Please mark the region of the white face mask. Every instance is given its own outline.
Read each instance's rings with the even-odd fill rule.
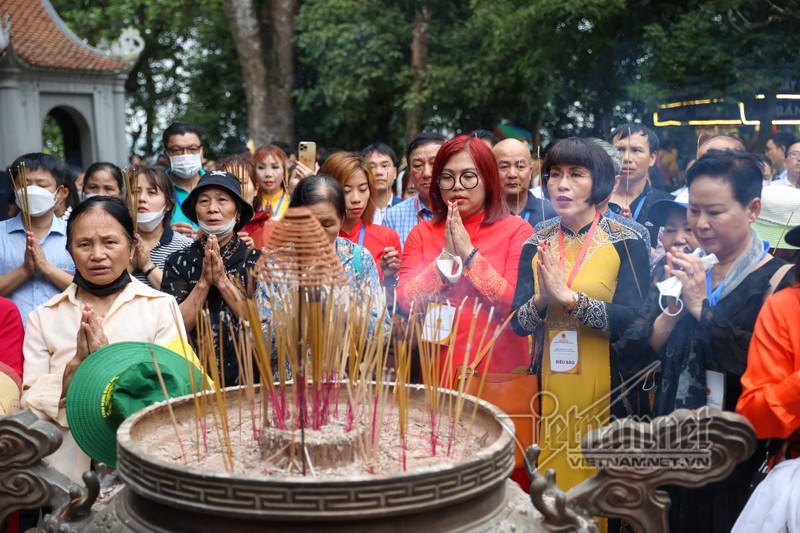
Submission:
[[[236,224],[236,218],[234,217],[227,223],[219,225],[213,226],[209,226],[198,220],[198,225],[201,231],[206,235],[215,235],[219,238],[223,238],[227,236],[232,233],[234,228]]]
[[[31,185],[26,187],[27,191],[28,207],[29,214],[33,217],[42,216],[55,207],[55,194],[42,187]],[[19,208],[24,210],[24,199],[20,189],[16,194],[16,203]]]
[[[682,291],[682,282],[674,275],[656,284],[659,291],[659,306],[664,313],[670,316],[677,316],[683,309],[684,304],[680,298]],[[698,248],[691,253],[701,257],[703,262],[704,272],[710,270],[718,261],[714,254],[706,255],[702,248]],[[678,307],[678,311],[672,314],[664,302],[664,297],[671,297],[676,299]]]
[[[181,178],[186,179],[190,178],[198,173],[202,166],[201,154],[187,154],[176,156],[169,156],[171,171]]]
[[[137,214],[137,226],[142,230],[149,233],[155,230],[163,220],[165,215],[165,209],[163,208],[157,212],[143,212]]]
[[[463,263],[461,257],[457,256],[453,256],[447,252],[443,251],[435,261],[438,269],[447,280],[451,283],[456,283],[460,278],[463,272]],[[454,264],[457,272],[453,273]]]

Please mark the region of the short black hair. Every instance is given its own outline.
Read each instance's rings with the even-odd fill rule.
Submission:
[[[786,153],[790,146],[798,141],[795,136],[791,133],[785,132],[779,132],[770,136],[767,140],[772,140],[776,147],[783,147],[784,157],[786,156]]]
[[[299,182],[292,193],[289,206],[291,208],[312,205],[327,202],[331,203],[334,207],[341,221],[345,220],[346,212],[345,195],[342,187],[337,180],[329,176],[323,175],[315,175],[303,179]]]
[[[396,167],[398,163],[395,152],[391,147],[386,144],[381,142],[377,142],[369,145],[359,152],[361,156],[366,159],[369,155],[376,153],[389,157],[395,167]]]
[[[176,122],[169,125],[163,134],[162,139],[163,146],[165,150],[170,137],[178,135],[193,134],[197,135],[201,145],[203,144],[203,138],[200,129],[193,125],[181,122]]]
[[[641,134],[647,137],[650,153],[658,151],[660,146],[657,134],[651,129],[640,123],[626,123],[614,129],[608,139],[611,144],[618,135],[620,139],[624,139],[634,134]]]
[[[120,190],[125,194],[130,194],[130,191],[126,191],[123,177],[121,169],[115,164],[108,162],[95,162],[90,165],[85,172],[82,190],[84,193],[89,180],[89,178],[96,172],[105,170],[110,173],[114,178]]]
[[[15,180],[19,181],[21,177],[20,174],[20,167],[24,166],[27,171],[43,170],[51,174],[55,180],[58,187],[65,185],[67,174],[66,166],[58,159],[48,154],[37,152],[23,155],[14,160],[9,169]]]
[[[446,137],[438,133],[423,131],[416,135],[407,145],[405,155],[410,165],[411,153],[418,148],[430,144],[442,144],[446,141]]]
[[[474,137],[483,140],[487,141],[493,146],[497,144],[500,140],[496,134],[490,130],[484,129],[478,129],[472,130],[469,134],[470,137]]]
[[[719,179],[730,185],[733,191],[736,200],[745,207],[755,198],[760,198],[762,189],[762,174],[758,158],[753,154],[741,151],[736,152],[727,150],[710,150],[704,155],[698,159],[686,173],[686,184],[690,187],[693,181],[701,176]]]
[[[100,195],[89,198],[77,205],[73,210],[68,221],[66,237],[66,249],[69,251],[73,236],[74,226],[80,218],[89,212],[95,210],[103,210],[113,218],[121,225],[128,240],[131,246],[134,240],[134,232],[133,221],[127,206],[122,200],[116,197]]]
[[[606,151],[591,138],[571,137],[559,140],[548,147],[542,164],[543,190],[545,197],[549,199],[547,188],[550,170],[554,165],[563,164],[586,167],[590,172],[592,177],[592,191],[588,200],[589,204],[598,204],[610,196],[614,187],[616,174],[612,160]]]

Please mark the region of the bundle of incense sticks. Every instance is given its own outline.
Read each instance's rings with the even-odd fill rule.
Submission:
[[[8,169],[8,171],[12,181],[12,186],[16,194],[20,201],[21,220],[26,231],[31,231],[32,226],[30,214],[27,184],[27,170],[24,162],[17,167],[16,178],[12,169]]]
[[[397,447],[403,471],[407,469],[408,436],[419,439],[419,430],[410,430],[424,420],[429,420],[431,455],[450,456],[462,445],[465,454],[477,412],[474,405],[468,422],[460,423],[465,411],[467,374],[454,375],[454,362],[466,367],[476,356],[481,358],[491,349],[509,319],[487,340],[489,326],[478,328],[479,303],[465,300],[459,304],[448,348],[422,340],[423,317],[412,310],[408,322],[388,311],[382,297],[340,282],[340,270],[332,266],[335,256],[300,241],[286,241],[286,228],[293,225],[330,246],[316,220],[290,211],[272,232],[285,242],[271,242],[285,253],[270,255],[258,264],[240,307],[241,327],[227,326],[234,345],[233,354],[215,348],[211,314],[205,309],[197,315],[195,348],[209,381],[192,384],[195,416],[195,446],[197,456],[218,453],[227,472],[235,469],[234,448],[261,438],[263,428],[289,430],[290,442],[281,466],[268,466],[273,472],[317,475],[313,457],[306,445],[306,431],[327,432],[332,423],[353,435],[357,453],[368,472],[377,472],[387,455],[387,442]],[[228,405],[228,394],[224,389],[225,359],[235,357],[239,370],[239,440],[234,443],[229,417],[237,418]],[[424,395],[421,405],[412,405],[409,388],[413,345],[419,346]],[[456,353],[454,341],[463,312],[472,312],[466,351]],[[394,349],[394,369],[389,365],[390,344]],[[319,272],[318,265],[329,265],[328,272]],[[393,327],[383,327],[388,313]],[[494,310],[490,310],[487,324],[492,323]],[[312,219],[316,227],[306,225]],[[257,390],[260,375],[261,391]]]
[[[249,173],[247,168],[243,164],[237,163],[229,163],[224,166],[224,170],[236,176],[239,181],[243,192],[247,182],[249,179]]]
[[[138,233],[138,212],[139,194],[138,179],[136,175],[136,169],[128,167],[124,169],[123,174],[124,182],[127,194],[126,196],[129,210],[133,221],[134,233]]]

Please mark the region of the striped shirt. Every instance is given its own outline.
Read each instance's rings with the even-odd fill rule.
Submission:
[[[182,250],[187,247],[193,242],[192,239],[182,234],[174,232],[170,227],[166,227],[158,243],[150,252],[150,257],[153,264],[159,269],[163,270],[167,258],[173,253]],[[148,286],[152,288],[152,285],[142,271],[137,270],[133,274],[134,277]]]

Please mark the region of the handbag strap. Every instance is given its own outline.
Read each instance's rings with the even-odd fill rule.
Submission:
[[[493,346],[499,336],[505,329],[510,321],[516,313],[516,310],[512,311],[500,327],[495,333],[489,343],[484,346],[475,359],[467,368],[469,375],[473,374],[484,358]]]
[[[780,267],[780,268],[775,271],[769,282],[769,286],[764,296],[764,301],[775,292],[779,283],[780,283],[792,266],[795,266],[790,263]]]

